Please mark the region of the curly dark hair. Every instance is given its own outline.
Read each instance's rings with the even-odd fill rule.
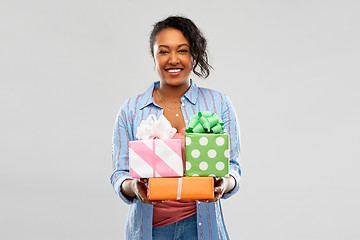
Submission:
[[[178,16],[170,16],[163,20],[155,23],[149,39],[151,53],[154,57],[154,46],[156,37],[159,32],[167,28],[174,28],[180,30],[183,34],[185,38],[189,41],[190,45],[190,53],[194,61],[193,71],[197,76],[205,78],[209,77],[211,66],[208,62],[208,57],[206,48],[207,46],[207,41],[203,36],[201,32],[193,22],[189,19],[184,17]]]

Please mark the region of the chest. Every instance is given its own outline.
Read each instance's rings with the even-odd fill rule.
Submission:
[[[167,109],[165,108],[163,113],[165,117],[166,117],[173,127],[177,129],[177,132],[179,132],[184,128],[186,127],[183,115],[181,109],[177,110]]]

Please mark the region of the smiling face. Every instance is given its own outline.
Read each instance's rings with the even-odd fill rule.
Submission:
[[[183,85],[189,85],[190,79],[189,77],[192,70],[193,64],[192,58],[190,52],[190,45],[188,40],[184,36],[180,30],[172,28],[166,28],[157,34],[154,46],[154,60],[155,66],[159,75],[161,79],[161,83],[165,85],[169,85],[173,87]]]

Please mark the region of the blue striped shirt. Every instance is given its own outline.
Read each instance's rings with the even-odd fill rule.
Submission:
[[[153,89],[160,87],[160,82],[154,82],[145,92],[130,98],[122,105],[116,118],[113,135],[113,150],[112,154],[114,171],[111,177],[111,182],[115,191],[125,203],[129,204],[130,207],[125,228],[125,239],[141,239],[152,240],[152,230],[153,208],[152,204],[145,204],[136,198],[130,198],[124,195],[121,191],[121,185],[124,180],[131,178],[129,175],[129,156],[128,145],[129,141],[136,140],[136,134],[137,128],[142,120],[147,118],[149,114],[153,114],[158,117],[163,114],[163,110],[155,101],[153,97]],[[240,152],[240,146],[239,127],[235,111],[228,97],[224,94],[214,90],[198,87],[191,79],[191,86],[181,99],[182,104],[181,108],[186,127],[188,126],[191,116],[201,111],[208,111],[216,113],[224,122],[225,131],[229,134],[230,156],[230,174],[235,177],[236,183],[235,188],[222,196],[223,200],[238,192],[241,172],[238,160]],[[198,240],[219,239],[229,239],[222,212],[220,200],[214,203],[197,202]]]

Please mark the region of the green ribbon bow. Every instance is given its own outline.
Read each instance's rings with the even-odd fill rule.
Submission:
[[[224,125],[223,121],[214,113],[212,113],[208,111],[204,111],[200,112],[196,115],[192,115],[190,121],[189,125],[185,132],[190,133],[219,133],[224,129],[223,125]]]

